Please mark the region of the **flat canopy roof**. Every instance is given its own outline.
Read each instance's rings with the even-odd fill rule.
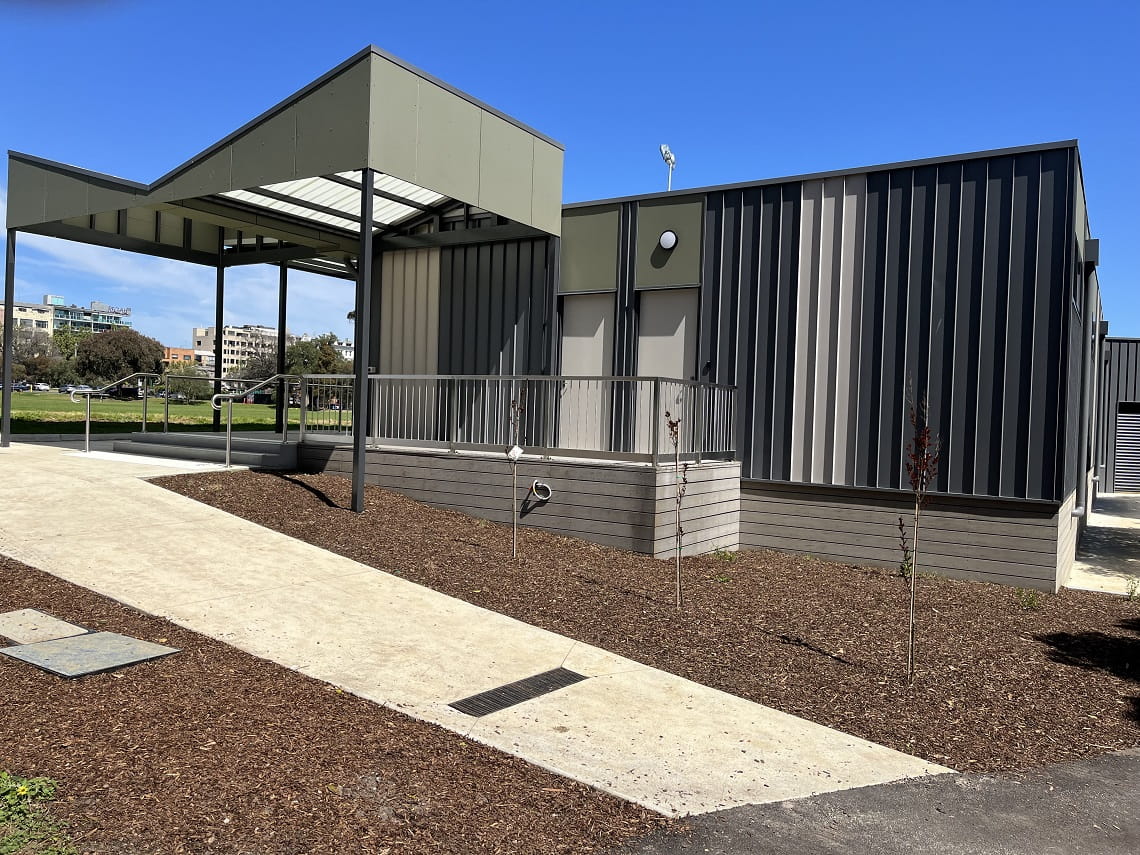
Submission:
[[[502,217],[504,236],[559,234],[561,218],[562,145],[375,47],[368,48],[149,185],[9,151],[8,228],[215,266],[284,261],[300,269],[351,277],[359,242],[363,169],[376,170],[371,192],[374,234],[400,236],[414,222],[417,243],[431,244],[443,211],[467,205]],[[481,239],[492,239],[494,229],[479,229]]]

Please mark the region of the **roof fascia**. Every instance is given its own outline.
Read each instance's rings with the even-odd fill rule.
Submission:
[[[564,211],[603,205],[664,199],[679,199],[687,196],[813,180],[947,163],[1060,149],[1078,149],[1078,139],[1069,140],[987,150],[842,169],[702,187],[577,202],[563,205]]]

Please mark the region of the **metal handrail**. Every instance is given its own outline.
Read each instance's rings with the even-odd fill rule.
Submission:
[[[69,399],[74,403],[78,403],[77,394],[86,396],[85,405],[85,440],[84,453],[90,453],[91,395],[104,395],[108,390],[118,387],[123,383],[136,377],[160,379],[160,375],[150,372],[135,372],[97,389],[77,390],[70,390]],[[142,425],[141,432],[146,433],[147,415],[148,383],[144,382],[143,395]]]
[[[174,374],[167,372],[162,375],[163,383],[165,387],[163,432],[169,432],[170,400],[170,378],[174,378],[178,381],[238,384],[254,383],[259,384],[267,381],[229,377],[192,374]],[[274,375],[278,377],[295,376],[293,375]],[[247,390],[240,393],[244,396],[249,391]]]
[[[537,375],[426,375],[369,373],[370,419],[366,428],[370,443],[386,440],[391,444],[456,450],[488,450],[510,443],[504,428],[509,420],[506,402],[515,400],[519,387],[528,388],[527,442],[521,443],[539,455],[589,456],[660,463],[664,458],[666,409],[686,423],[679,436],[682,458],[695,463],[707,459],[732,459],[735,455],[735,386],[653,376]],[[302,442],[306,441],[308,429],[330,436],[343,433],[342,405],[332,420],[309,412],[315,395],[319,400],[353,379],[353,374],[303,374],[300,417]]]
[[[296,380],[300,379],[297,375],[287,374],[276,374],[239,392],[232,392],[218,393],[211,397],[211,408],[218,411],[222,409],[221,400],[227,400],[227,416],[225,454],[225,468],[231,468],[232,425],[233,401],[235,397],[245,397],[253,392],[274,382]],[[283,420],[283,441],[288,441],[288,416]]]

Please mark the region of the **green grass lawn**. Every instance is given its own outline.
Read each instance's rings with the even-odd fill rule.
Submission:
[[[12,434],[84,433],[84,401],[72,402],[70,396],[54,392],[12,392]],[[93,398],[91,403],[92,433],[126,433],[141,430],[143,404],[141,400],[118,400]],[[171,402],[169,429],[175,431],[212,430],[213,412],[208,402],[179,403]],[[273,430],[276,410],[272,405],[234,403],[234,431]],[[161,428],[164,418],[164,399],[152,398],[147,403],[147,429]],[[290,427],[299,426],[299,408],[291,408],[289,412]],[[225,408],[223,408],[221,425],[225,427]]]

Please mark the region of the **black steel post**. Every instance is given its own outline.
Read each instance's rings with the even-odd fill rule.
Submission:
[[[360,233],[355,307],[354,346],[353,443],[352,510],[359,513],[364,511],[364,499],[366,448],[370,416],[369,412],[368,385],[370,343],[373,254],[372,215],[374,170],[367,168],[362,171]]]
[[[15,269],[16,229],[7,228],[3,329],[3,354],[2,391],[0,405],[0,447],[9,448],[11,429],[12,364],[14,355],[14,291]]]
[[[276,366],[276,373],[281,374],[285,373],[286,329],[287,303],[287,262],[281,262],[279,274],[279,294]],[[288,384],[283,380],[279,380],[277,387],[276,430],[280,433],[284,432],[286,421],[288,417]]]
[[[220,378],[222,374],[223,352],[223,320],[225,269],[223,264],[224,258],[224,230],[219,226],[218,231],[218,254],[216,272],[215,323],[214,360],[214,376]],[[221,431],[221,410],[214,409],[212,427],[215,432]],[[222,391],[220,379],[213,382],[213,394],[218,394]]]

